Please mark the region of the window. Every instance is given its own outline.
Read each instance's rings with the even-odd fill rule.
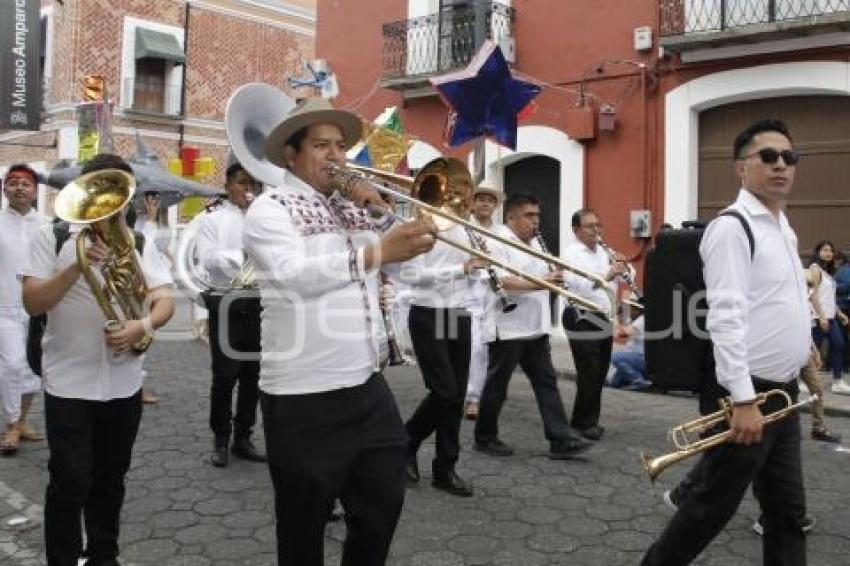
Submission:
[[[183,29],[154,22],[141,21],[129,17],[125,18],[123,46],[121,108],[134,112],[179,116],[182,111],[182,86],[184,73],[185,57],[183,50]]]

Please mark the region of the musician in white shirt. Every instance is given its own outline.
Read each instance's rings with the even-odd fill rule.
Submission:
[[[378,297],[378,269],[385,265],[410,258],[433,247],[435,227],[427,220],[394,227],[382,235],[376,230],[387,225],[372,219],[360,206],[366,203],[382,206],[376,191],[345,185],[345,198],[328,166],[344,166],[346,150],[359,140],[362,124],[355,114],[334,110],[326,100],[309,98],[298,103],[285,120],[272,131],[265,148],[269,161],[288,169],[282,186],[267,191],[249,208],[245,224],[245,249],[255,262],[262,301],[262,347],[260,395],[270,473],[275,491],[278,564],[295,566],[324,564],[324,531],[334,500],[339,498],[346,510],[347,530],[342,563],[377,565],[385,562],[403,503],[406,437],[397,406],[380,370],[386,350]]]
[[[502,272],[499,279],[517,307],[509,312],[493,312],[488,321],[487,336],[489,362],[486,381],[481,396],[480,413],[475,426],[475,450],[494,456],[510,456],[514,450],[499,438],[498,421],[513,371],[520,365],[531,384],[544,426],[544,434],[549,443],[549,456],[553,459],[567,459],[588,448],[591,444],[570,427],[557,384],[557,376],[552,362],[549,335],[551,324],[549,292],[522,278]],[[540,214],[539,200],[532,195],[514,194],[505,203],[505,212],[511,240],[541,251],[539,242],[534,236],[539,226]],[[502,245],[493,251],[496,258],[525,273],[535,276],[559,286],[563,284],[563,272],[551,270],[547,263],[513,247]]]
[[[234,162],[227,168],[225,186],[227,198],[216,201],[197,219],[196,246],[199,263],[207,274],[211,288],[201,295],[209,314],[209,332],[212,378],[211,382],[209,424],[214,436],[211,463],[218,468],[229,464],[229,452],[239,458],[255,462],[265,462],[265,456],[255,448],[252,438],[258,403],[258,393],[260,338],[260,301],[256,291],[243,288],[252,282],[242,281],[245,261],[243,250],[243,236],[246,212],[262,187],[238,162]],[[234,389],[238,384],[236,410],[232,410]]]
[[[473,495],[472,486],[458,475],[455,468],[460,454],[459,436],[470,365],[471,339],[471,313],[468,307],[476,302],[476,271],[486,264],[456,247],[439,240],[430,252],[421,255],[406,263],[401,270],[401,280],[410,285],[412,293],[409,321],[410,336],[428,393],[405,424],[409,439],[407,473],[408,482],[415,485],[420,479],[417,454],[422,442],[433,433],[436,438],[436,451],[432,464],[432,486],[457,496],[468,497]],[[472,180],[463,163],[451,158],[438,158],[422,168],[433,173],[422,177],[420,195],[435,191],[438,183],[446,182],[454,198],[468,203],[472,192]],[[441,232],[447,239],[471,244],[472,239],[463,226],[455,225]]]
[[[562,316],[563,325],[568,337],[576,369],[576,392],[570,424],[590,440],[599,440],[606,430],[599,424],[602,390],[610,364],[613,339],[610,322],[593,313],[587,312],[578,307],[568,306]],[[597,243],[602,226],[596,213],[589,209],[581,209],[573,214],[571,221],[576,240],[567,247],[563,254],[564,261],[604,278],[608,283],[608,293],[589,280],[571,272],[565,272],[566,287],[572,292],[603,307],[609,313],[611,309],[609,293],[616,295],[616,281],[625,272],[626,266],[622,261],[612,261],[608,253]]]
[[[762,406],[756,405],[756,393],[781,388],[795,403],[799,390],[796,378],[809,359],[811,339],[806,281],[798,253],[797,238],[784,212],[790,195],[799,156],[793,149],[787,126],[782,121],[766,119],[756,123],[740,133],[734,144],[735,171],[741,180],[741,189],[732,208],[744,216],[753,234],[753,251],[741,222],[729,216],[720,216],[709,224],[700,245],[709,311],[706,326],[714,346],[717,383],[723,388],[717,395],[729,394],[733,404],[729,421],[731,441],[704,453],[698,465],[698,479],[678,506],[677,512],[643,559],[643,566],[690,564],[731,519],[751,482],[763,514],[764,540],[762,544],[764,564],[806,565],[806,537],[800,526],[806,510],[800,449],[801,433],[799,415],[795,413],[764,427],[764,415],[781,409],[786,403],[772,395]]]
[[[146,302],[148,315],[139,320],[125,320],[118,331],[104,331],[106,319],[79,267],[76,248],[82,225],[71,225],[71,235],[57,253],[54,229],[48,225],[41,228],[31,241],[29,265],[23,268],[23,304],[31,316],[47,312],[47,324],[43,341],[43,368],[46,430],[50,452],[48,466],[50,476],[44,504],[45,543],[48,566],[76,565],[82,549],[81,518],[85,516],[86,547],[85,556],[91,564],[117,564],[120,514],[125,492],[125,478],[142,415],[141,389],[142,379],[142,358],[130,352],[131,347],[166,323],[173,313],[172,280],[168,267],[153,243],[148,241],[138,259],[148,291]],[[131,173],[129,165],[118,156],[101,153],[85,163],[83,174],[105,169],[118,169]],[[86,255],[94,268],[114,252],[98,237],[87,249]]]
[[[22,306],[20,272],[27,259],[30,241],[37,230],[49,221],[32,206],[37,198],[38,174],[26,164],[16,164],[9,167],[4,178],[3,189],[8,201],[8,206],[0,212],[0,299],[0,401],[3,407],[0,422],[6,423],[0,446],[0,453],[11,456],[17,452],[20,440],[42,440],[42,436],[27,426],[26,420],[34,395],[40,388],[40,380],[27,363],[26,352],[27,335],[29,317]]]

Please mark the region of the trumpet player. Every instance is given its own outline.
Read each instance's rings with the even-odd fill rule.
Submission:
[[[722,387],[718,396],[729,394],[733,403],[729,424],[731,441],[705,452],[697,465],[699,477],[658,539],[651,545],[641,564],[662,566],[688,564],[693,561],[733,516],[751,482],[763,513],[763,562],[767,565],[801,566],[806,564],[806,540],[799,521],[806,515],[800,448],[801,431],[797,413],[764,427],[764,416],[781,408],[782,403],[768,400],[760,408],[756,403],[756,393],[776,389],[784,390],[795,403],[798,394],[797,377],[809,358],[810,328],[806,282],[797,251],[797,238],[784,212],[792,188],[799,156],[794,150],[789,130],[782,121],[768,119],[755,123],[737,135],[733,150],[734,168],[742,186],[730,210],[737,212],[744,221],[723,214],[709,224],[699,246],[709,306],[706,326],[713,343],[717,384]]]
[[[257,450],[252,440],[258,402],[260,335],[260,300],[256,292],[250,289],[252,282],[244,280],[246,262],[242,244],[246,212],[262,187],[239,162],[234,160],[226,169],[225,180],[226,199],[215,201],[198,220],[196,248],[200,265],[207,272],[211,288],[203,293],[202,297],[209,314],[209,338],[212,376],[210,394],[209,425],[214,435],[211,462],[216,467],[228,466],[231,451],[235,457],[255,462],[265,462],[265,456]],[[232,410],[234,389],[238,383],[236,410]]]
[[[587,439],[596,441],[602,438],[605,429],[599,423],[601,408],[601,397],[603,385],[610,365],[613,340],[611,322],[575,306],[568,305],[562,316],[563,327],[567,334],[576,369],[576,393],[572,413],[571,424]],[[626,271],[627,267],[620,257],[612,262],[608,253],[599,244],[599,236],[602,226],[596,213],[589,209],[581,209],[573,214],[571,222],[576,239],[566,249],[562,257],[568,262],[605,279],[612,291],[616,291],[616,283]],[[570,290],[582,297],[610,308],[610,297],[601,289],[595,287],[593,282],[568,272],[565,276],[565,283]]]
[[[505,275],[501,278],[503,286],[511,293],[518,307],[512,311],[493,313],[493,320],[487,336],[489,364],[481,398],[480,412],[475,427],[475,450],[494,456],[510,456],[514,450],[499,438],[498,420],[506,395],[511,376],[517,365],[521,367],[530,381],[544,426],[544,433],[550,445],[549,456],[553,459],[567,459],[587,449],[591,444],[570,427],[557,384],[557,377],[552,363],[549,330],[551,323],[549,292],[523,279],[515,276]],[[512,239],[528,246],[539,248],[539,244],[534,238],[540,219],[539,199],[531,195],[515,194],[508,199],[505,205],[507,224]],[[563,285],[563,273],[551,270],[546,262],[508,246],[501,246],[496,249],[500,260],[557,285]]]
[[[268,190],[248,209],[244,239],[246,250],[255,261],[262,302],[262,349],[260,394],[270,474],[274,486],[278,565],[322,565],[325,526],[336,498],[344,504],[347,527],[342,564],[384,565],[404,500],[405,432],[396,403],[382,374],[381,346],[386,341],[378,301],[379,269],[431,249],[435,240],[433,223],[424,220],[396,226],[381,234],[378,229],[387,227],[382,218],[374,221],[361,206],[382,201],[375,190],[359,184],[340,184],[332,169],[345,165],[345,152],[360,138],[362,123],[356,115],[334,109],[325,99],[307,98],[298,103],[271,132],[265,146],[269,162],[287,169],[282,186]]]
[[[43,347],[43,374],[45,390],[45,416],[49,455],[49,477],[44,506],[45,546],[48,566],[75,566],[82,551],[81,516],[85,517],[86,547],[83,553],[87,564],[117,565],[120,515],[125,493],[125,479],[142,414],[141,386],[143,378],[141,357],[130,353],[132,347],[167,322],[173,313],[172,279],[168,268],[152,242],[146,241],[139,263],[148,291],[146,302],[148,313],[140,320],[125,320],[119,330],[105,333],[105,317],[87,281],[82,277],[76,249],[82,226],[76,223],[70,227],[70,237],[57,249],[56,234],[51,226],[45,226],[34,236],[30,250],[30,263],[23,271],[23,304],[31,316],[47,312],[47,325]],[[84,164],[83,174],[108,169],[118,169],[131,174],[130,166],[118,156],[101,154]],[[98,237],[84,250],[89,263],[98,266],[113,258],[114,251]],[[126,204],[117,221],[124,224]]]

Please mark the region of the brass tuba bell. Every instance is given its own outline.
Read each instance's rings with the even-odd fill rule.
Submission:
[[[57,196],[54,205],[56,215],[61,219],[70,223],[87,225],[78,235],[76,243],[76,254],[79,267],[107,321],[106,325],[113,325],[123,320],[141,320],[146,314],[146,300],[148,289],[136,254],[134,236],[123,220],[121,212],[130,202],[134,194],[136,184],[132,175],[117,169],[106,169],[82,175],[64,187]],[[86,255],[86,239],[100,237],[112,252],[100,268],[103,283],[99,280]],[[145,353],[152,341],[152,336],[147,336],[132,346],[132,351],[137,354]],[[118,305],[124,316],[119,316],[113,304]]]

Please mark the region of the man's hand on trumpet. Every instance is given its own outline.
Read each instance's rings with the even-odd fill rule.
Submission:
[[[751,404],[735,406],[732,410],[732,415],[729,423],[730,427],[731,436],[730,440],[735,443],[747,445],[754,444],[761,442],[764,418],[757,404],[753,403]]]
[[[564,272],[559,269],[550,271],[545,274],[541,278],[546,281],[560,287],[564,287],[565,283]]]

